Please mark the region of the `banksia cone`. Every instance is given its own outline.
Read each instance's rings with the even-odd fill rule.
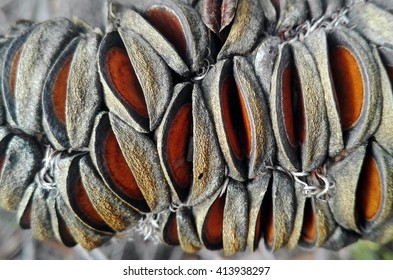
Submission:
[[[381,243],[392,240],[393,214],[393,8],[383,1],[263,0],[160,0],[130,1],[128,6],[112,3],[107,29],[103,32],[79,19],[58,18],[41,23],[19,22],[0,41],[0,92],[0,207],[16,212],[21,228],[31,228],[37,239],[55,239],[67,246],[78,244],[88,249],[100,246],[118,232],[133,229],[143,231],[146,236],[170,245],[180,245],[187,252],[195,252],[204,247],[211,250],[223,249],[226,256],[263,245],[271,251],[286,247],[324,247],[337,250],[360,239],[369,239]]]

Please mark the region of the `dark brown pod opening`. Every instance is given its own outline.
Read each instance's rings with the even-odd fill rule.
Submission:
[[[261,222],[261,226],[265,242],[265,243],[269,249],[273,246],[275,232],[274,231],[274,213],[273,204],[272,187],[273,189],[272,183],[272,179],[269,183],[269,186],[265,194],[264,198],[262,202],[261,210],[262,214]]]
[[[28,203],[24,210],[22,215],[21,216],[19,220],[19,224],[22,229],[30,229],[31,227],[31,223],[32,205],[32,198],[30,198]]]
[[[224,196],[219,197],[214,201],[209,210],[206,216],[203,224],[202,233],[202,239],[204,244],[207,249],[212,250],[217,250],[223,248],[223,223],[225,200],[225,194]]]
[[[250,156],[252,147],[251,126],[247,112],[245,102],[240,92],[239,87],[236,82],[233,75],[228,75],[223,81],[221,92],[221,97],[222,111],[225,129],[233,153],[238,160],[241,161],[245,158]]]
[[[253,250],[257,249],[259,244],[259,242],[262,236],[262,207],[261,207],[258,213],[255,230],[255,232],[254,236],[255,236],[253,244]]]
[[[151,6],[147,11],[145,15],[146,19],[172,44],[177,51],[180,56],[184,61],[188,61],[187,56],[187,44],[185,35],[183,29],[182,25],[179,19],[175,14],[175,13],[168,8],[163,6]]]
[[[72,247],[76,245],[77,243],[74,239],[69,229],[64,220],[59,213],[59,211],[60,210],[56,209],[56,214],[58,222],[59,232],[61,240],[64,245],[68,247]]]
[[[356,209],[355,216],[361,228],[367,228],[368,223],[369,223],[376,219],[379,213],[382,206],[382,181],[381,176],[377,162],[375,158],[371,154],[369,149],[364,159],[362,169],[359,177],[357,189],[356,194]]]
[[[365,96],[363,84],[363,77],[359,63],[356,58],[348,48],[340,45],[329,45],[329,59],[334,89],[336,94],[343,132],[344,131],[351,129],[357,122],[361,114]]]
[[[313,207],[311,198],[307,198],[305,202],[303,221],[301,233],[301,237],[300,242],[307,246],[312,246],[315,244],[317,237],[317,230],[316,219]]]
[[[385,65],[387,72],[388,76],[392,87],[393,87],[393,65],[387,65],[386,67]]]
[[[280,6],[280,0],[271,0],[271,4],[272,4],[276,12],[276,18],[279,19],[280,13],[281,4]]]
[[[174,212],[169,215],[168,220],[164,228],[164,235],[163,233],[164,242],[170,245],[176,246],[180,244],[178,234],[177,227],[176,212],[175,214]]]
[[[121,38],[117,32],[111,32],[106,35],[101,43],[99,56],[101,71],[104,78],[112,91],[118,95],[123,103],[125,103],[131,110],[130,114],[141,122],[144,127],[149,127],[149,117],[145,97],[137,76],[129,58],[126,48]]]

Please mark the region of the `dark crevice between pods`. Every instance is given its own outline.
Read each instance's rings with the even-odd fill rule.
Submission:
[[[224,213],[225,199],[225,195],[217,198],[210,207],[204,221],[202,229],[202,240],[206,248],[210,250],[218,250],[223,248],[223,225]]]
[[[60,214],[58,209],[56,207],[56,214],[58,222],[58,226],[59,228],[58,230],[60,235],[61,241],[64,245],[68,247],[72,247],[76,245],[77,243],[73,237],[70,230],[64,220]]]
[[[261,210],[261,229],[262,233],[260,234],[264,237],[265,244],[269,249],[272,248],[274,241],[274,220],[273,197],[272,193],[273,185],[273,180],[271,177],[268,188],[264,196],[264,198],[262,202]]]

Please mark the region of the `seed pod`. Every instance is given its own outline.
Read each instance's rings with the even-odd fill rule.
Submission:
[[[291,29],[296,26],[302,24],[307,18],[308,9],[307,8],[307,4],[306,0],[287,0],[285,1],[278,1],[280,2],[274,5],[278,6],[276,9],[277,12],[279,7],[279,17],[276,29],[276,32],[280,34],[281,33]],[[272,2],[278,2],[277,0]]]
[[[16,211],[20,202],[22,199],[25,191],[33,181],[35,175],[39,169],[42,157],[42,151],[33,138],[25,135],[16,135],[10,140],[2,162],[0,180],[0,206],[7,210]]]
[[[141,217],[140,213],[125,203],[101,180],[94,167],[89,156],[83,156],[79,163],[80,172],[82,183],[89,198],[92,204],[104,221],[112,228],[117,231],[122,231],[135,225]]]
[[[334,14],[338,12],[339,10],[343,8],[345,4],[345,0],[322,0],[325,12],[324,15],[325,17],[329,18]]]
[[[344,148],[344,142],[338,105],[336,100],[337,98],[335,93],[334,82],[332,79],[332,75],[329,60],[328,46],[326,36],[324,29],[318,29],[306,36],[305,42],[316,64],[322,84],[324,96],[324,101],[326,108],[328,118],[329,130],[329,147],[328,149],[329,157],[336,157]]]
[[[322,17],[324,11],[323,9],[323,5],[322,1],[324,0],[307,0],[307,5],[309,10],[310,16],[312,20],[318,19],[321,17]]]
[[[314,244],[316,237],[316,232],[314,211],[310,197],[306,199],[304,190],[304,186],[299,183],[295,181],[294,183],[294,187],[296,199],[296,212],[294,222],[294,227],[292,232],[288,241],[288,248],[292,249],[296,247],[300,239],[303,237],[302,234],[303,232],[309,243]]]
[[[292,58],[289,45],[285,44],[280,46],[279,53],[273,72],[270,99],[270,108],[274,133],[278,148],[277,154],[279,161],[283,167],[289,170],[294,171],[298,170],[309,171],[321,165],[325,159],[327,153],[328,133],[327,134],[328,126],[326,110],[324,103],[323,97],[319,96],[323,92],[322,85],[318,77],[318,71],[312,57],[304,45],[298,42],[291,43],[293,54]],[[300,152],[300,161],[298,155]]]
[[[362,2],[358,1],[353,5],[349,11],[348,16],[350,23],[355,27],[353,28],[369,41],[375,44],[380,45],[393,45],[393,15],[387,11],[380,8],[373,3],[364,1]]]
[[[38,133],[42,132],[42,119],[41,110],[42,91],[47,74],[51,66],[65,45],[75,37],[79,31],[77,27],[70,21],[64,18],[57,18],[59,19],[49,20],[36,26],[29,36],[21,52],[19,62],[17,68],[17,73],[14,93],[15,99],[15,110],[18,127],[29,133]],[[30,77],[34,77],[33,81]]]
[[[91,250],[102,245],[104,243],[110,239],[113,233],[104,232],[95,230],[89,227],[78,218],[63,199],[60,194],[56,199],[57,213],[61,215],[61,217],[64,221],[69,230],[69,232],[73,239],[84,248],[88,250]],[[58,219],[59,223],[60,221],[59,217]]]
[[[178,236],[180,244],[183,250],[188,253],[195,253],[201,249],[202,245],[197,232],[195,221],[191,208],[186,206],[180,206],[176,212],[176,220]]]
[[[4,104],[6,108],[6,117],[7,121],[11,126],[16,127],[17,123],[15,103],[15,92],[17,80],[17,74],[19,66],[20,58],[23,49],[26,44],[27,40],[34,29],[35,28],[31,27],[17,36],[11,41],[4,58],[4,63],[2,69],[2,75],[1,80],[2,92],[4,100]]]
[[[217,57],[217,60],[220,60],[233,57],[235,55],[245,55],[249,53],[255,45],[263,31],[264,21],[264,17],[263,12],[259,4],[258,0],[239,0],[235,16],[228,35]]]
[[[285,173],[278,171],[273,171],[273,175],[268,188],[263,199],[261,208],[262,210],[261,218],[262,230],[264,236],[265,244],[268,250],[278,250],[287,244],[294,227],[294,222],[297,209],[296,210],[295,192],[290,179]]]
[[[345,157],[343,160],[335,162],[328,170],[328,175],[335,183],[336,187],[334,197],[328,201],[335,219],[339,225],[349,230],[355,231],[359,231],[355,217],[356,201],[356,191],[358,184],[364,158],[365,157],[366,149],[365,145],[362,145]]]
[[[279,4],[279,1],[263,0],[259,0],[260,5],[262,10],[265,17],[265,22],[266,30],[268,34],[273,34],[275,29],[278,18],[279,8],[277,10],[275,5]]]
[[[249,204],[249,226],[247,242],[249,248],[253,251],[257,249],[261,238],[263,234],[262,231],[262,225],[261,221],[264,214],[265,216],[265,209],[262,209],[262,202],[269,185],[271,178],[271,172],[267,172],[247,183],[247,187]]]
[[[86,147],[90,138],[94,118],[97,113],[102,101],[102,88],[100,83],[95,59],[100,39],[99,35],[95,33],[91,33],[74,39],[59,56],[50,71],[46,80],[43,95],[43,126],[50,141],[56,149],[61,150],[70,148],[77,149]]]
[[[172,88],[172,83],[169,70],[165,63],[151,46],[139,35],[131,30],[119,28],[118,32],[114,31],[106,34],[100,45],[98,59],[101,81],[103,84],[105,94],[104,96],[106,104],[111,111],[129,124],[139,132],[146,133],[155,129],[159,124],[169,101]]]
[[[230,180],[228,184],[225,199],[223,229],[223,246],[225,255],[229,256],[241,251],[245,251],[247,244],[247,239],[249,222],[248,215],[249,211],[247,190],[241,182]]]
[[[166,210],[160,213],[160,237],[163,243],[164,243],[171,246],[176,246],[180,245],[178,229],[176,216],[176,212],[173,212],[169,210]]]
[[[213,115],[219,142],[223,153],[229,168],[229,176],[237,180],[243,180],[246,178],[254,178],[274,155],[274,141],[272,137],[271,125],[266,102],[263,94],[260,89],[257,79],[253,73],[252,68],[244,58],[240,57],[234,57],[233,66],[230,60],[226,60],[218,62],[213,70],[210,71],[204,80],[203,87],[209,108]]]
[[[113,192],[117,194],[120,198],[133,207],[144,212],[159,212],[168,207],[170,202],[168,187],[161,169],[158,156],[155,145],[149,137],[138,133],[132,128],[112,114],[102,113],[97,116],[90,145],[93,162],[103,179]]]
[[[393,89],[393,49],[385,47],[380,49],[380,55],[375,47],[373,50],[374,56],[379,68],[380,75],[381,81],[381,93],[383,101],[382,104],[381,122],[377,130],[374,135],[376,141],[388,152],[393,155]]]
[[[193,211],[195,218],[199,238],[206,249],[211,250],[218,250],[223,248],[223,223],[224,217],[225,195],[220,195],[220,191],[217,191],[215,194],[209,197],[200,204],[193,207]]]
[[[261,83],[264,94],[269,95],[271,91],[271,82],[273,70],[278,53],[278,49],[281,42],[278,37],[268,37],[263,39],[259,46],[257,47],[255,57],[254,64],[255,72]]]
[[[351,231],[347,230],[340,226],[337,226],[334,231],[332,235],[330,237],[321,247],[331,250],[337,251],[351,244],[357,242],[360,237],[360,235],[353,231]]]
[[[110,234],[114,232],[106,223],[94,207],[87,193],[80,174],[79,167],[80,155],[74,155],[61,158],[58,163],[58,168],[56,168],[54,174],[57,187],[61,195],[62,199],[69,209],[73,219],[79,219],[78,224],[82,224],[86,227],[91,229],[91,231],[95,231]]]
[[[169,42],[167,38],[156,29],[145,19],[138,13],[132,10],[126,10],[122,15],[120,22],[120,26],[125,29],[130,29],[136,32],[146,40],[157,52],[167,64],[173,70],[180,75],[185,77],[189,76],[189,68],[180,56],[177,49],[172,44],[177,42]],[[178,30],[176,31],[182,33],[184,30]],[[182,38],[183,34],[179,34],[180,38]],[[177,48],[181,47],[181,45]],[[179,44],[180,42],[176,43]]]
[[[197,204],[216,191],[222,184],[224,173],[224,162],[215,133],[213,124],[203,99],[199,86],[185,83],[176,85],[174,95],[157,133],[157,147],[164,173],[172,190],[172,200],[176,203],[181,203],[186,201],[189,206]]]
[[[312,199],[312,205],[315,217],[316,225],[316,246],[320,247],[323,244],[328,240],[333,233],[337,225],[337,224],[331,211],[329,205],[327,201],[316,199]],[[302,236],[301,243],[307,245],[308,238],[305,238],[303,231]]]
[[[40,240],[45,240],[54,239],[55,237],[52,227],[51,219],[49,209],[46,200],[49,192],[41,187],[36,187],[32,198],[31,213],[31,226],[34,237]]]
[[[31,218],[33,194],[35,190],[36,186],[35,182],[34,182],[28,186],[24,193],[23,197],[20,202],[17,209],[16,214],[19,225],[22,229],[29,229],[31,226]]]
[[[236,9],[238,4],[238,0],[222,0],[224,1],[214,0],[210,1],[202,0],[202,19],[206,26],[213,32],[220,37],[220,33],[229,25],[230,25],[233,20],[236,13]]]
[[[52,190],[49,194],[47,198],[47,203],[50,215],[50,219],[52,226],[52,228],[55,238],[63,244],[68,247],[72,247],[76,245],[77,244],[73,236],[72,236],[69,228],[65,222],[57,208],[56,203],[56,198],[59,194],[60,193],[56,190]]]

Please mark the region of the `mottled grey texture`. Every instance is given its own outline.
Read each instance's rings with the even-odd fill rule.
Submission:
[[[36,187],[32,198],[31,215],[31,227],[34,237],[40,240],[51,240],[56,239],[52,228],[50,213],[46,199],[48,195],[49,191],[42,188],[43,187]]]
[[[322,0],[325,10],[325,16],[328,17],[332,16],[333,14],[338,12],[338,11],[344,7],[346,1],[344,0]]]
[[[177,227],[180,245],[184,251],[190,253],[194,253],[198,251],[203,247],[198,235],[196,227],[195,220],[194,216],[192,212],[192,209],[186,206],[182,206],[177,209],[176,214]]]
[[[309,16],[313,19],[318,19],[322,16],[324,11],[323,9],[323,5],[322,0],[307,0],[307,3],[310,15],[309,13]]]
[[[280,13],[279,18],[276,29],[277,34],[285,31],[291,29],[296,26],[303,23],[307,18],[308,9],[307,8],[307,0],[286,0],[284,1],[280,1]]]

